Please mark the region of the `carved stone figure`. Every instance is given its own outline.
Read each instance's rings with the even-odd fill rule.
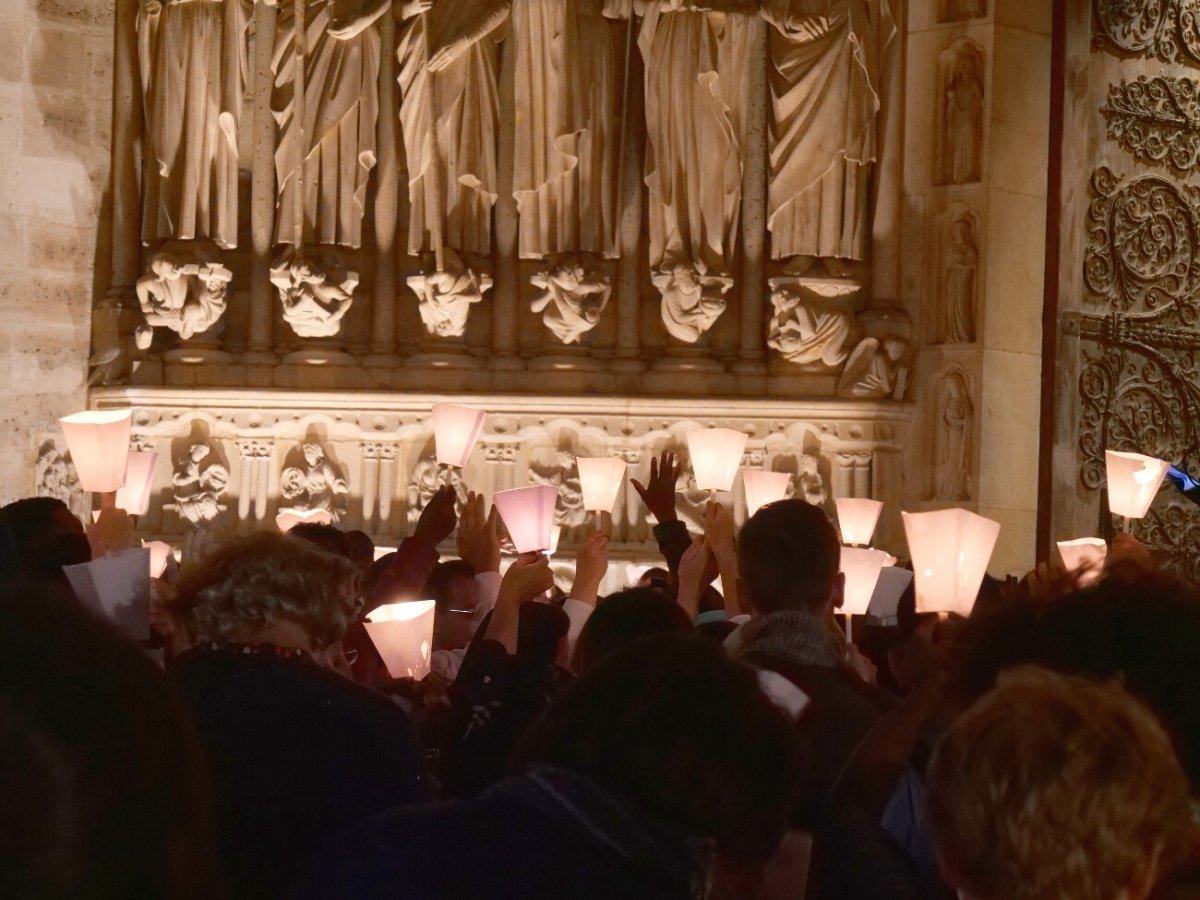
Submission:
[[[280,493],[287,506],[280,509],[299,511],[323,510],[329,512],[336,523],[347,509],[349,492],[347,481],[340,472],[329,460],[323,447],[317,442],[310,441],[302,444],[303,467],[291,466],[284,468],[280,475]]]
[[[461,0],[406,3],[403,12],[411,20],[398,41],[401,128],[405,150],[409,197],[408,252],[414,255],[447,247],[484,255],[491,251],[491,212],[499,191],[496,154],[498,125],[498,29],[508,13],[505,6],[479,0],[466,5]]]
[[[140,366],[144,353],[151,346],[153,339],[153,328],[147,325],[137,326],[132,335],[121,334],[120,325],[120,311],[111,299],[105,298],[94,308],[92,317],[93,339],[94,350],[88,361],[89,371],[88,386],[121,384],[127,382]]]
[[[940,184],[963,184],[977,182],[981,177],[982,166],[984,87],[981,50],[969,40],[959,45],[952,58],[944,83],[941,147],[941,163]]]
[[[41,444],[35,466],[35,496],[55,498],[70,506],[83,494],[75,469],[67,453],[59,448],[53,440],[47,440]]]
[[[406,281],[419,299],[418,309],[427,333],[441,337],[461,337],[465,332],[471,306],[482,301],[484,294],[491,289],[493,282],[490,275],[474,271],[466,266],[455,252],[447,248],[444,271],[410,276]]]
[[[542,314],[543,324],[564,344],[579,343],[583,335],[596,326],[611,294],[611,283],[607,275],[594,271],[589,271],[578,259],[567,259],[551,270],[540,272],[531,279],[532,285],[544,291],[531,304],[531,311]]]
[[[169,328],[185,340],[212,327],[225,312],[227,287],[232,280],[232,273],[228,268],[216,263],[182,263],[170,253],[161,252],[155,254],[150,261],[148,273],[137,280],[136,291],[140,306],[149,326]]]
[[[378,112],[378,81],[381,41],[376,21],[391,9],[391,0],[360,0],[352,5],[331,0],[305,0],[304,21],[303,122],[297,121],[296,21],[294,4],[288,0],[275,0],[279,6],[272,69],[275,76],[272,109],[279,127],[276,161],[279,200],[276,221],[277,243],[360,246],[368,177],[376,161],[376,127]]]
[[[246,35],[251,0],[140,0],[137,20],[139,65],[145,114],[142,240],[147,243],[170,239],[211,239],[224,248],[236,248],[238,224],[239,121],[248,69]]]
[[[960,371],[951,371],[942,378],[937,390],[936,419],[934,425],[935,486],[931,499],[949,502],[969,501],[971,474],[970,449],[974,412],[966,376]]]
[[[848,354],[846,346],[851,331],[852,319],[849,310],[831,306],[826,308],[807,303],[797,291],[783,286],[773,286],[771,297],[774,313],[769,323],[767,344],[789,362],[810,367],[836,369],[846,361]]]
[[[671,336],[686,343],[695,343],[709,330],[726,308],[725,294],[733,284],[732,278],[705,274],[689,265],[680,263],[652,274],[652,281],[662,295],[661,314],[663,323]]]
[[[190,446],[187,455],[175,461],[172,483],[175,508],[181,518],[194,525],[213,521],[227,507],[219,501],[227,489],[230,474],[206,441],[198,441]]]
[[[838,396],[866,399],[893,397],[903,385],[900,374],[907,369],[900,363],[909,345],[905,339],[895,336],[889,336],[882,339],[870,337],[862,340],[851,354],[836,389]]]
[[[986,0],[940,0],[938,19],[938,23],[957,22],[986,17]]]
[[[546,465],[532,460],[529,467],[528,482],[532,484],[550,485],[556,488],[558,495],[554,516],[554,523],[565,528],[583,525],[587,520],[587,511],[585,507],[581,484],[574,455],[566,451],[558,451],[554,464]]]
[[[978,278],[979,252],[974,239],[974,222],[969,214],[964,213],[950,223],[950,240],[945,252],[945,271],[944,275],[940,343],[972,343],[975,339],[976,331],[975,316]]]
[[[812,454],[802,454],[799,458],[797,476],[795,480],[798,487],[796,491],[803,500],[815,506],[822,507],[828,500],[828,493],[823,476],[820,471],[820,458]]]
[[[762,15],[772,27],[769,32],[771,109],[769,120],[770,173],[768,211],[772,258],[783,259],[797,255],[864,260],[871,228],[868,215],[871,169],[880,151],[877,119],[886,90],[883,85],[898,52],[897,29],[887,0],[763,0]]]
[[[440,467],[433,456],[423,456],[416,463],[406,490],[407,508],[407,515],[410,526],[415,525],[421,514],[436,492],[443,484],[447,484],[455,491],[458,509],[462,507],[467,499],[468,489],[462,477],[461,470],[454,467]]]
[[[353,302],[353,292],[358,284],[357,273],[348,271],[336,276],[341,278],[339,283],[332,282],[329,275],[307,258],[291,258],[284,256],[271,267],[271,282],[277,287],[282,305],[284,319],[299,337],[331,337],[338,334],[343,319]]]

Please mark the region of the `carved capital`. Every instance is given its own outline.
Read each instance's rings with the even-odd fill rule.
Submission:
[[[367,441],[362,444],[362,455],[364,459],[389,460],[395,460],[398,455],[398,446],[395,442]]]
[[[236,442],[239,453],[243,458],[259,458],[271,456],[274,448],[274,442],[270,440],[258,439],[240,439]]]

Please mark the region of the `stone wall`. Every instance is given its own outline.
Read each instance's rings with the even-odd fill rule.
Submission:
[[[90,337],[90,311],[97,281],[107,281],[107,273],[94,272],[94,260],[107,258],[98,229],[105,200],[111,121],[112,47],[112,4],[88,0],[4,0],[0,5],[0,296],[4,317],[0,340],[0,453],[7,463],[0,472],[0,502],[31,494],[36,432],[54,428],[54,418],[84,406]]]

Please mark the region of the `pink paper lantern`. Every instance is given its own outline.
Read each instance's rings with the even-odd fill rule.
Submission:
[[[880,501],[862,498],[837,498],[835,502],[843,542],[848,545],[866,546],[870,545],[884,504]]]
[[[379,653],[391,677],[421,680],[430,673],[436,601],[428,600],[390,604],[374,609],[364,623],[365,630]]]
[[[286,533],[296,526],[302,523],[325,524],[333,524],[333,519],[331,511],[320,509],[312,510],[287,510],[279,513],[276,517],[276,525],[282,533]]]
[[[886,552],[867,548],[851,547],[842,547],[840,570],[845,575],[845,585],[843,603],[840,612],[849,615],[866,615],[883,568],[888,565],[891,558]]]
[[[697,486],[701,490],[724,492],[731,490],[739,468],[748,436],[736,430],[719,428],[710,428],[688,432],[686,436],[693,470]]]
[[[166,569],[169,557],[174,553],[171,545],[162,541],[152,541],[148,542],[143,540],[142,546],[150,551],[150,577],[154,579],[161,578]]]
[[[626,462],[616,458],[585,458],[579,457],[577,461],[585,510],[611,514],[616,503],[626,469]]]
[[[969,615],[986,572],[1000,529],[999,523],[962,509],[949,509],[923,513],[902,513],[903,520],[916,581],[916,611],[955,613]]]
[[[1144,518],[1161,485],[1169,467],[1168,463],[1158,459],[1140,454],[1114,451],[1106,451],[1105,456],[1109,506],[1111,513],[1131,519]]]
[[[432,407],[436,457],[438,463],[459,468],[465,467],[480,432],[486,422],[487,414],[479,410],[452,404],[439,403]]]
[[[125,484],[131,426],[131,410],[84,411],[63,417],[59,421],[82,488],[86,491],[97,493],[114,493]]]
[[[1069,572],[1076,573],[1080,584],[1085,585],[1096,581],[1101,575],[1106,558],[1108,547],[1104,540],[1088,537],[1069,541],[1059,541],[1057,546],[1066,568]]]
[[[116,503],[117,508],[125,510],[128,514],[136,516],[144,515],[148,509],[155,476],[158,456],[157,452],[129,452],[125,483],[117,492]]]
[[[763,506],[786,498],[791,479],[790,473],[743,469],[742,476],[748,513],[751,517]]]
[[[552,531],[558,489],[549,485],[535,485],[521,488],[497,492],[492,499],[508,531],[517,553],[522,553],[551,550],[552,545]]]

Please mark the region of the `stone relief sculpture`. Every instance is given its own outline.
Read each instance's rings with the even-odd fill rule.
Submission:
[[[965,212],[950,221],[948,242],[944,251],[944,272],[942,284],[937,342],[951,344],[974,343],[976,335],[976,315],[978,288],[979,251],[975,241],[975,222],[970,213]]]
[[[565,527],[576,527],[584,524],[587,520],[587,512],[584,506],[584,499],[574,454],[568,451],[559,451],[551,465],[530,461],[527,483],[549,485],[556,488],[558,496],[554,517],[555,524]]]
[[[1195,67],[1200,61],[1200,33],[1196,26],[1196,11],[1192,3],[1178,0],[1100,0],[1096,4],[1095,30],[1098,44],[1123,53],[1156,58],[1166,62]]]
[[[153,328],[148,325],[137,326],[132,335],[123,334],[120,327],[120,311],[111,298],[104,298],[92,311],[92,338],[94,351],[88,361],[89,372],[87,386],[125,384],[141,365],[145,351],[149,349],[153,340]]]
[[[482,301],[485,293],[492,288],[492,276],[469,269],[454,251],[447,248],[445,252],[445,268],[432,273],[410,276],[406,281],[419,299],[418,310],[427,332],[438,337],[461,337],[465,332],[471,306]]]
[[[669,334],[682,342],[695,343],[709,330],[726,308],[725,294],[733,284],[733,279],[725,276],[708,275],[686,264],[676,263],[668,269],[652,274],[651,279],[662,295],[661,312],[662,320]]]
[[[883,86],[898,54],[897,29],[887,0],[764,0],[761,13],[769,24],[771,114],[769,118],[770,173],[768,211],[772,258],[783,259],[798,256],[864,260],[871,229],[868,214],[871,169],[879,154],[877,120],[885,90]]]
[[[820,507],[825,505],[828,500],[828,493],[824,478],[820,472],[821,458],[815,455],[806,453],[799,457],[797,475],[795,479],[795,492],[808,503]]]
[[[138,57],[145,117],[142,240],[147,243],[171,239],[188,240],[210,238],[223,248],[237,247],[238,222],[239,121],[248,66],[246,36],[251,0],[140,0],[137,19]]]
[[[278,201],[276,236],[277,243],[360,246],[368,177],[376,161],[376,132],[381,41],[376,21],[391,9],[391,0],[364,0],[348,5],[332,0],[303,0],[303,72],[297,72],[296,20],[294,3],[289,0],[266,0],[279,7],[272,65],[275,78],[271,107],[279,128],[276,158]]]
[[[298,337],[331,337],[338,334],[343,319],[353,302],[353,293],[358,284],[357,273],[349,271],[329,275],[310,259],[285,255],[272,266],[270,278],[278,291],[282,306],[282,316]]]
[[[457,506],[461,509],[467,500],[468,488],[462,477],[461,470],[454,467],[441,468],[432,454],[420,458],[414,466],[406,492],[408,522],[410,526],[415,525],[423,511],[439,488],[444,484],[448,484],[455,492],[457,499]]]
[[[229,472],[206,441],[196,441],[190,445],[186,456],[175,461],[172,482],[174,502],[173,507],[184,520],[194,525],[212,522],[227,508],[221,501],[229,483]]]
[[[46,440],[41,444],[35,466],[35,483],[34,496],[58,499],[68,506],[72,512],[81,517],[87,513],[89,505],[89,498],[83,491],[74,467],[67,452],[59,448],[53,440]]]
[[[982,18],[987,15],[986,0],[940,0],[937,21],[940,23],[959,22],[977,18]]]
[[[938,184],[963,184],[979,182],[982,172],[983,120],[984,105],[983,50],[969,39],[961,38],[944,52],[942,62],[942,98],[941,127],[939,133],[940,165]]]
[[[139,304],[148,324],[153,327],[164,327],[176,332],[182,340],[188,340],[198,333],[205,332],[219,321],[226,308],[226,295],[228,286],[232,280],[232,272],[224,266],[216,263],[182,263],[172,254],[160,251],[151,258],[147,274],[138,279],[136,289]]]
[[[850,355],[836,388],[836,393],[840,396],[862,399],[900,398],[907,381],[907,368],[901,362],[908,348],[908,341],[897,336],[887,336],[882,339],[871,337],[863,339]]]
[[[947,502],[957,502],[971,499],[971,438],[974,420],[974,410],[966,375],[960,370],[954,369],[943,375],[935,391],[936,400],[934,428],[934,456],[935,470],[934,489],[930,499]]]
[[[774,312],[768,327],[767,345],[778,352],[784,359],[795,364],[816,369],[836,369],[846,361],[849,352],[846,347],[852,329],[852,316],[849,309],[829,304],[818,305],[816,301],[806,301],[795,288],[773,278],[771,300]]]
[[[560,262],[555,268],[538,273],[531,280],[532,285],[543,291],[531,304],[531,311],[542,314],[543,324],[564,344],[580,343],[582,336],[596,326],[608,302],[612,290],[610,278],[602,273],[586,268],[580,258],[573,257]]]
[[[1166,75],[1157,75],[1151,78],[1144,75],[1133,81],[1110,85],[1108,99],[1101,111],[1105,116],[1109,139],[1118,142],[1138,160],[1145,163],[1164,162],[1180,172],[1186,173],[1200,166],[1200,80]]]
[[[325,450],[320,443],[309,441],[302,444],[303,466],[285,466],[280,475],[281,509],[296,511],[324,510],[330,513],[335,523],[344,514],[348,506],[349,490],[348,483],[339,470],[328,458]]]

